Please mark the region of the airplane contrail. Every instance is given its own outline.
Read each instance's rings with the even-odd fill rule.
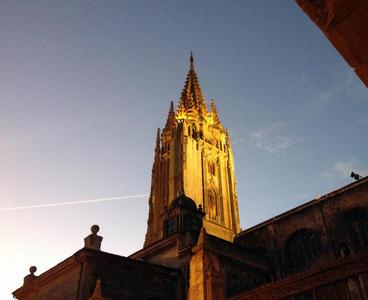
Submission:
[[[102,202],[120,200],[130,199],[137,198],[142,198],[147,196],[150,194],[137,194],[135,195],[121,196],[119,197],[103,198],[86,200],[74,201],[65,202],[49,203],[34,205],[20,206],[4,208],[0,208],[0,212],[7,211],[22,210],[26,209],[39,208],[47,207],[64,206],[68,205],[85,204],[89,203]]]

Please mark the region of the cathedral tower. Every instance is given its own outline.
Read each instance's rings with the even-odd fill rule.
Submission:
[[[163,238],[163,217],[167,209],[175,198],[184,194],[194,200],[199,208],[200,204],[205,214],[203,224],[208,233],[232,242],[234,235],[240,232],[240,228],[233,156],[228,130],[224,129],[220,121],[214,101],[212,99],[208,110],[205,99],[202,94],[194,66],[193,55],[190,59],[190,66],[186,80],[179,102],[178,107],[174,110],[174,104],[171,102],[165,127],[161,133],[158,128],[151,182],[151,192],[149,200],[149,212],[148,227],[145,242],[145,247]]]

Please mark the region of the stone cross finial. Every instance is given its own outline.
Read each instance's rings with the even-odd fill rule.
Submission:
[[[24,285],[28,283],[36,278],[37,278],[37,276],[33,274],[37,271],[37,267],[35,266],[31,266],[29,270],[30,274],[26,275],[24,278]]]
[[[95,250],[100,250],[103,237],[96,234],[99,232],[99,226],[97,225],[93,225],[91,228],[91,234],[87,236],[84,240],[85,249],[86,248],[87,248]]]

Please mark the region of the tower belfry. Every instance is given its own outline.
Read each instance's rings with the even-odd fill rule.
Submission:
[[[152,171],[148,226],[145,242],[145,247],[163,238],[163,215],[175,198],[184,194],[195,201],[197,206],[201,205],[205,214],[203,225],[208,233],[232,242],[234,236],[240,232],[240,228],[233,156],[228,130],[223,128],[213,99],[210,103],[210,110],[207,110],[206,101],[202,93],[194,65],[194,60],[191,53],[190,60],[190,66],[176,111],[171,101],[166,124],[162,131],[158,130],[156,142],[155,155]]]

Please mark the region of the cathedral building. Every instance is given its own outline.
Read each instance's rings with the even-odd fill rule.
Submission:
[[[196,205],[201,207],[206,213],[202,224],[208,233],[228,241],[233,241],[234,236],[240,232],[240,227],[232,149],[228,130],[223,127],[220,121],[214,101],[212,99],[208,110],[194,67],[193,57],[190,56],[190,67],[180,99],[178,107],[175,112],[173,102],[171,102],[166,124],[161,135],[158,129],[152,175],[152,184],[149,205],[149,219],[145,247],[161,239],[164,233],[164,224],[170,232],[175,225],[173,221],[164,222],[163,218],[165,211],[175,198],[184,194],[195,201]]]
[[[49,270],[36,277],[36,267],[30,267],[30,274],[24,277],[24,285],[12,293],[15,298],[21,300],[76,300],[168,299],[212,300],[233,299],[284,299],[288,300],[319,299],[368,299],[368,177],[360,178],[356,181],[246,230],[241,231],[240,226],[233,155],[229,132],[221,123],[214,101],[208,106],[202,93],[191,55],[188,74],[177,107],[171,102],[166,123],[162,131],[158,128],[152,172],[147,231],[143,248],[127,257],[101,251],[102,238],[97,225],[92,226],[90,235],[85,238],[85,247]]]

